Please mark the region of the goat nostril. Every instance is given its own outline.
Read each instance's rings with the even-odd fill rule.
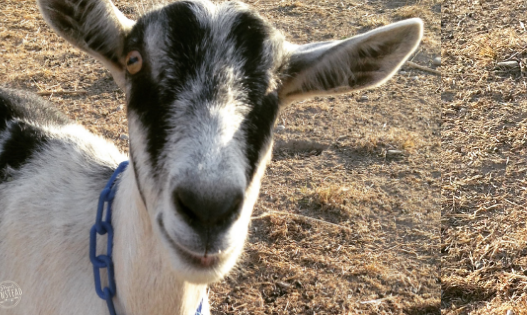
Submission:
[[[243,196],[236,196],[230,206],[226,207],[228,210],[223,213],[221,214],[223,215],[218,216],[218,221],[220,225],[224,225],[234,221],[237,219],[240,213],[240,207],[243,200]]]
[[[199,219],[192,210],[192,205],[193,201],[192,200],[188,200],[188,196],[180,196],[180,194],[177,189],[173,193],[173,201],[177,212],[184,216],[187,221],[192,224],[194,221]],[[186,201],[183,199],[187,199]]]
[[[207,225],[215,224],[220,225],[225,225],[236,220],[240,213],[240,209],[243,202],[243,191],[228,191],[221,194],[204,194],[198,193],[192,190],[181,187],[173,191],[173,201],[175,209],[186,221],[192,225],[196,223]]]

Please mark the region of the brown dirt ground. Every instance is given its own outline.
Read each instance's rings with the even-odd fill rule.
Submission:
[[[440,314],[440,308],[440,150],[440,77],[404,66],[403,71],[383,87],[368,91],[326,98],[317,98],[292,105],[281,114],[278,123],[286,127],[276,135],[277,144],[263,184],[255,216],[274,210],[301,216],[275,214],[254,220],[244,256],[236,269],[222,282],[211,286],[210,297],[214,314]],[[119,135],[127,133],[123,94],[100,64],[63,41],[50,30],[40,16],[34,1],[1,0],[0,8],[0,85],[36,91],[86,90],[86,95],[44,95],[71,117],[92,131],[111,139],[125,152],[127,143]],[[331,1],[278,1],[248,0],[294,43],[345,38],[407,17],[422,17],[426,27],[424,40],[413,61],[430,68],[432,59],[440,54],[440,25],[441,5],[439,0],[363,1],[353,0]],[[138,16],[149,1],[121,0],[115,4],[130,17]],[[499,124],[520,126],[522,118],[517,114],[516,103],[501,104],[495,110],[507,110],[509,120]],[[516,209],[502,200],[500,207],[479,214],[501,213],[500,222],[506,219],[505,212]],[[483,104],[473,123],[483,121],[483,114],[499,117]],[[500,167],[500,174],[508,172],[500,150],[500,160],[489,167]],[[515,167],[517,179],[521,180],[519,159],[513,159],[507,164]],[[511,187],[497,189],[485,186],[493,195],[508,192]],[[466,194],[479,193],[479,185],[467,186]],[[404,154],[395,156],[385,154],[392,149],[401,150]],[[452,119],[469,119],[472,115],[461,117],[457,110]],[[483,145],[473,159],[483,159]],[[317,222],[308,218],[316,218],[342,226]],[[508,201],[520,203],[521,199],[509,195]],[[504,255],[505,248],[495,251],[492,255]],[[517,244],[506,242],[506,248],[515,248]],[[463,172],[455,182],[469,177]],[[510,269],[510,273],[521,272],[519,268]],[[491,224],[488,235],[495,233]],[[495,143],[501,151],[503,143]],[[516,235],[506,234],[509,240]]]
[[[441,257],[442,279],[442,314],[506,314],[509,309],[515,314],[527,314],[527,214],[525,206],[527,199],[527,104],[525,62],[527,55],[527,36],[525,27],[527,8],[524,1],[469,1],[449,0],[443,2],[441,39],[442,43],[442,147],[442,202]],[[497,67],[497,62],[516,60],[522,67],[514,70]]]

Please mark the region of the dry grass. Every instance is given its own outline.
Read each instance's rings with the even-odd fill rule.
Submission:
[[[269,167],[254,214],[274,213],[253,221],[246,251],[237,269],[223,281],[211,287],[210,298],[214,314],[406,314],[415,315],[440,314],[440,269],[439,265],[440,235],[440,188],[439,184],[440,120],[439,98],[440,78],[406,66],[402,72],[383,87],[369,91],[301,102],[283,110],[278,122],[286,128],[277,133],[273,160]],[[118,137],[127,131],[123,94],[112,81],[111,76],[97,63],[56,36],[43,22],[33,1],[19,0],[3,0],[0,4],[0,85],[36,91],[85,90],[86,94],[53,94],[46,96],[62,110],[91,130],[111,139],[125,152],[127,143]],[[440,2],[435,0],[367,1],[279,1],[249,0],[252,4],[293,42],[300,43],[344,38],[409,16],[418,16],[424,19],[426,27],[424,42],[412,61],[431,67],[431,60],[440,53]],[[120,0],[115,3],[129,16],[140,14],[148,1]],[[389,155],[387,150],[400,150],[403,154]],[[307,217],[334,223],[325,224]]]
[[[471,2],[452,0],[444,2],[442,22],[443,89],[442,94],[443,119],[442,134],[442,240],[441,248],[442,286],[442,314],[505,314],[509,309],[516,314],[527,314],[527,229],[525,223],[527,219],[526,207],[527,197],[527,147],[526,142],[527,106],[525,73],[520,70],[496,69],[496,63],[505,60],[517,60],[522,65],[527,54],[526,47],[524,21],[526,10],[525,4],[517,1],[503,1],[497,2],[477,1]]]

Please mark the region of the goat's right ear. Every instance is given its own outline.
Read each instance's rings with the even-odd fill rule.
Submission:
[[[282,72],[282,85],[279,91],[279,96],[283,104],[313,96],[334,94],[375,87],[387,81],[394,74],[416,49],[422,37],[423,31],[423,22],[419,19],[410,19],[392,24],[345,40],[316,43],[301,45],[292,45],[286,46],[289,56],[285,68]]]
[[[60,35],[74,45],[88,53],[103,63],[111,72],[115,80],[120,87],[124,90],[125,74],[125,66],[122,58],[125,36],[131,29],[135,22],[126,18],[113,4],[110,0],[37,0],[39,8],[47,23]]]

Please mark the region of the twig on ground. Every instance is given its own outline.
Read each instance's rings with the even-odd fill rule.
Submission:
[[[413,68],[417,69],[431,73],[438,75],[441,75],[441,72],[424,66],[422,66],[413,62],[409,61],[407,61],[406,64],[407,65]]]
[[[510,276],[515,278],[519,278],[522,279],[527,280],[527,276],[518,274],[511,273],[505,272],[502,273],[505,275]]]
[[[516,206],[521,207],[520,205],[511,201],[507,199],[503,199],[506,201],[511,204]]]
[[[384,301],[389,300],[395,298],[392,296],[388,296],[388,297],[373,300],[363,301],[359,302],[362,304],[379,304]]]
[[[39,95],[44,95],[42,96],[53,95],[59,95],[76,94],[85,94],[88,92],[84,90],[71,91],[67,90],[63,90],[61,91],[41,91],[36,93]]]
[[[281,211],[277,211],[269,209],[265,207],[261,207],[268,211],[258,216],[250,218],[254,220],[262,219],[274,215],[282,215],[291,216],[298,219],[306,221],[311,221],[324,224],[333,226],[342,229],[346,230],[353,233],[354,231],[350,228],[341,225],[326,221],[306,216],[298,214]]]

